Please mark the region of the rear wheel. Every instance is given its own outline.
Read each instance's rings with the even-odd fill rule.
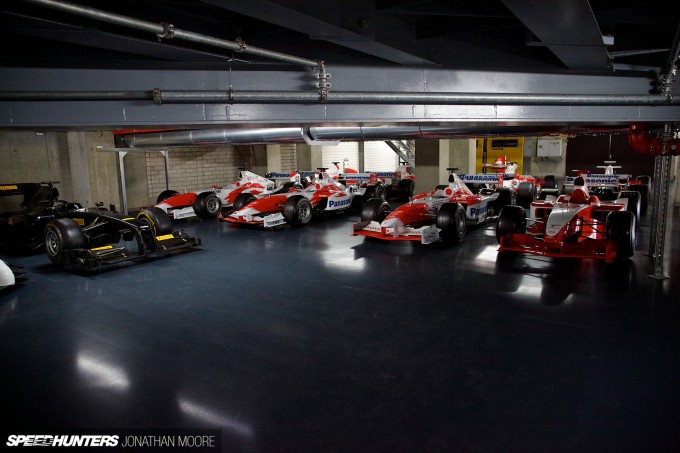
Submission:
[[[496,237],[498,242],[500,243],[502,237],[514,233],[525,233],[526,229],[526,212],[521,206],[505,206],[500,212],[496,226]]]
[[[383,199],[377,198],[372,198],[367,201],[362,208],[361,213],[361,221],[373,221],[382,222],[388,214],[390,209],[389,203]]]
[[[436,227],[441,229],[440,236],[446,244],[457,244],[464,238],[466,231],[466,216],[464,207],[457,203],[444,203],[437,212],[436,223]]]
[[[45,229],[44,234],[45,251],[52,262],[60,266],[64,266],[68,264],[67,250],[82,248],[86,247],[86,239],[80,227],[71,218],[59,218],[53,220],[48,223]]]
[[[554,175],[546,175],[544,178],[543,188],[548,189],[557,189],[556,178]]]
[[[251,193],[241,193],[236,197],[232,206],[232,210],[239,210],[251,202],[257,199],[255,195]]]
[[[633,213],[626,211],[614,211],[607,216],[606,223],[606,230],[607,238],[616,244],[616,260],[623,260],[629,258],[634,254],[636,239],[636,219]]]
[[[493,210],[492,215],[497,215],[503,207],[516,204],[516,196],[513,189],[509,188],[501,188],[498,197],[492,202],[490,204]]]
[[[300,227],[304,226],[310,222],[312,218],[312,206],[310,201],[306,197],[299,195],[289,197],[284,206],[283,215],[288,223],[295,227]]]
[[[198,216],[204,218],[215,218],[220,213],[222,206],[221,200],[219,198],[214,192],[201,192],[196,198],[193,204],[193,209]]]
[[[534,183],[526,182],[520,182],[518,189],[517,196],[518,204],[524,208],[528,208],[535,197],[535,191],[536,191]]]
[[[156,237],[172,233],[172,222],[167,214],[161,209],[157,207],[144,208],[137,214],[136,219],[143,224],[148,225]]]
[[[386,191],[385,186],[381,183],[377,183],[366,188],[365,195],[367,199],[375,198],[386,199]]]
[[[649,186],[642,184],[636,184],[628,186],[628,190],[635,191],[640,194],[640,214],[642,215],[646,214],[648,205],[649,195]]]
[[[174,190],[167,190],[163,191],[158,195],[156,203],[160,203],[167,199],[171,197],[179,194],[179,192]]]
[[[415,184],[413,180],[409,179],[404,179],[399,181],[397,188],[399,198],[404,201],[408,201],[414,195],[415,189]]]
[[[636,220],[639,220],[641,212],[641,206],[640,193],[636,191],[628,190],[620,192],[619,198],[627,198],[628,202],[627,211],[631,212],[635,216]]]

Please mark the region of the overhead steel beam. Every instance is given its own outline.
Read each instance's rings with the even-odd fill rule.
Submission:
[[[406,65],[434,65],[437,64],[423,57],[381,42],[375,37],[377,22],[371,19],[375,11],[368,12],[363,16],[355,9],[360,8],[372,7],[372,2],[349,2],[343,8],[347,11],[351,11],[353,16],[358,16],[353,29],[333,23],[330,18],[324,19],[317,16],[319,7],[323,7],[323,2],[307,5],[303,2],[288,2],[282,3],[266,0],[201,0],[206,3],[306,34],[312,39],[323,40],[395,63]],[[409,30],[404,30],[402,25],[397,32],[409,34]],[[381,22],[387,22],[390,18],[382,17]],[[300,5],[308,7],[301,10]],[[298,10],[290,6],[297,5]]]
[[[560,59],[567,68],[575,70],[590,71],[602,71],[611,68],[610,59],[600,30],[588,0],[563,0],[559,2],[551,2],[540,0],[501,0],[540,41],[532,44],[546,47]]]

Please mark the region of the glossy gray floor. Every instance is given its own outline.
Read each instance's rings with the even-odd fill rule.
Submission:
[[[0,292],[1,413],[5,430],[44,435],[58,429],[187,428],[220,428],[225,451],[292,452],[310,451],[389,452],[441,451],[492,452],[676,451],[680,441],[680,267],[680,213],[676,208],[668,234],[665,270],[671,279],[649,279],[649,219],[643,217],[637,252],[631,261],[612,267],[598,261],[522,257],[511,263],[498,263],[493,224],[470,229],[462,244],[449,248],[430,248],[402,243],[387,244],[349,235],[355,215],[319,220],[304,228],[269,231],[237,228],[214,221],[194,221],[174,225],[204,240],[198,250],[87,275],[56,270],[44,255],[2,258],[25,267],[29,280],[24,286]]]

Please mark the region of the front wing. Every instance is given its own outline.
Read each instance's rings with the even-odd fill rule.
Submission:
[[[393,228],[387,228],[381,227],[379,222],[375,221],[363,221],[353,225],[352,236],[363,236],[375,238],[388,241],[408,241],[419,242],[423,244],[430,244],[439,240],[439,235],[440,229],[433,224],[415,228],[404,226]]]
[[[67,255],[67,266],[88,269],[92,269],[104,264],[113,264],[125,261],[137,259],[144,257],[166,253],[200,245],[202,240],[190,236],[181,231],[155,237],[152,244],[139,244],[138,251],[132,251],[123,246],[108,245],[94,248],[82,248],[70,249],[64,250]]]
[[[547,242],[530,234],[512,233],[511,234],[501,237],[499,251],[510,251],[526,253],[543,256],[561,258],[590,258],[603,259],[608,263],[613,263],[616,256],[616,246],[614,242],[606,239],[593,239],[587,238],[580,242],[562,241]]]

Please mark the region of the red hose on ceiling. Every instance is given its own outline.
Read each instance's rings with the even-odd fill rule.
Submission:
[[[628,140],[629,144],[636,152],[650,156],[655,156],[663,154],[663,148],[662,139],[655,137],[651,137],[645,124],[639,123],[634,123],[629,126],[628,135]],[[666,155],[678,155],[680,150],[680,139],[673,139],[668,142]]]

